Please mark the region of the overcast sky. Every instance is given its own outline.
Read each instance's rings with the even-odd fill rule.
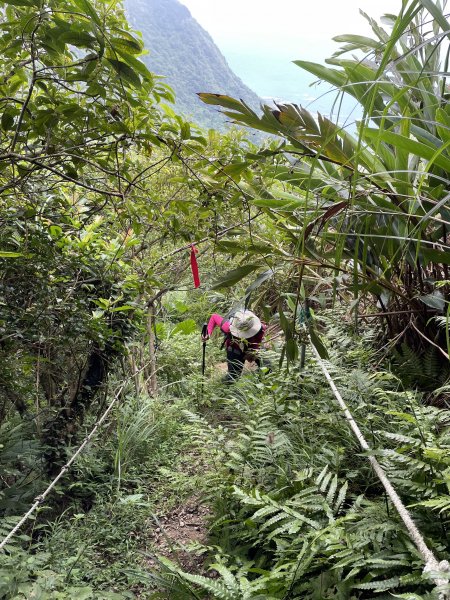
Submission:
[[[327,57],[336,46],[330,39],[334,36],[345,33],[363,34],[369,32],[366,22],[359,13],[359,8],[377,19],[384,13],[398,14],[402,0],[235,0],[179,0],[188,7],[194,17],[212,36],[222,51],[226,51],[236,44],[242,49],[247,47],[250,51],[256,47],[288,56],[292,59],[298,58],[316,60]]]

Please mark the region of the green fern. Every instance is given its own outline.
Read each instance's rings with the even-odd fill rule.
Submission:
[[[391,590],[397,588],[400,582],[398,577],[393,577],[393,578],[365,583],[355,584],[353,587],[356,589],[370,590],[374,590],[378,592],[383,591]]]
[[[235,574],[224,563],[215,563],[211,564],[210,569],[217,572],[222,579],[218,580],[200,575],[188,573],[179,568],[178,566],[167,558],[159,557],[159,560],[166,570],[177,575],[181,579],[193,584],[198,588],[207,592],[211,598],[222,600],[276,600],[276,597],[272,596],[255,594],[261,586],[257,583],[251,582],[239,572]]]
[[[442,362],[439,358],[438,351],[430,345],[423,353],[417,353],[404,342],[401,346],[399,350],[394,350],[393,354],[394,358],[393,364],[404,384],[409,387],[419,387],[422,389],[431,391],[437,387],[436,383],[443,385],[450,375],[450,369],[442,369]]]
[[[422,506],[427,507],[440,512],[440,513],[445,512],[450,512],[450,494],[445,496],[439,496],[435,498],[423,501],[418,503],[412,506]]]
[[[178,570],[178,574],[185,582],[213,598],[229,593],[238,598],[301,598],[307,600],[329,597],[362,599],[392,597],[385,593],[428,595],[433,584],[422,576],[423,564],[393,508],[385,499],[382,488],[350,431],[327,386],[319,384],[322,377],[315,364],[310,363],[304,373],[276,374],[255,388],[255,381],[243,378],[227,397],[217,399],[226,417],[226,425],[209,423],[208,417],[185,413],[188,428],[199,450],[205,447],[216,465],[209,477],[208,495],[215,515],[210,530],[209,552],[216,569],[219,586],[212,590],[209,583]],[[355,339],[348,339],[343,346],[352,351],[350,361],[342,361],[342,350],[332,369],[341,391],[378,456],[406,502],[412,505],[414,516],[434,542],[434,549],[445,556],[441,525],[433,516],[432,510],[446,506],[450,440],[447,415],[432,407],[424,407],[414,392],[398,391],[399,380],[390,373],[364,371],[364,353]],[[437,500],[434,506],[418,504],[418,500]],[[427,369],[430,374],[434,363],[428,358]],[[447,512],[444,507],[444,526]]]

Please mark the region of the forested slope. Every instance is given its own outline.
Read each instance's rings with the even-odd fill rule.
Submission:
[[[257,95],[242,82],[233,72],[211,37],[198,23],[183,4],[177,0],[125,0],[125,8],[131,25],[142,34],[145,48],[150,52],[143,56],[143,60],[150,70],[163,78],[175,91],[177,111],[205,127],[224,128],[225,118],[199,101],[197,93],[205,91],[230,94],[242,99],[254,108],[258,108],[260,101]]]

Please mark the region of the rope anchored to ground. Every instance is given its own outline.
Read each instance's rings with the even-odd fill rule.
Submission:
[[[48,486],[42,494],[36,497],[34,504],[0,543],[0,551],[4,548],[15,534],[16,534],[27,520],[45,499],[46,497],[59,481],[84,449],[107,417],[118,400],[120,398],[126,382],[123,382],[119,388],[110,404],[102,416],[97,422],[92,430],[66,464],[61,469],[59,473]]]
[[[438,561],[431,549],[428,547],[422,535],[413,520],[408,510],[403,503],[398,494],[392,485],[383,468],[373,455],[369,454],[367,457],[401,518],[407,530],[410,537],[417,548],[425,563],[424,573],[428,573],[438,587],[439,597],[440,600],[448,600],[450,596],[448,585],[450,565],[447,560]],[[314,345],[310,344],[312,351],[334,394],[343,413],[362,449],[367,452],[373,452],[337,388],[329,372]]]

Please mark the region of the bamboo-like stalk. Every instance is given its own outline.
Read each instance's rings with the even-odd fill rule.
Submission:
[[[151,302],[148,309],[147,318],[147,329],[149,344],[149,364],[150,374],[148,382],[148,393],[152,396],[156,396],[158,391],[157,380],[157,366],[156,362],[155,339],[154,329],[153,327],[155,315],[154,313],[155,309],[154,303]]]

